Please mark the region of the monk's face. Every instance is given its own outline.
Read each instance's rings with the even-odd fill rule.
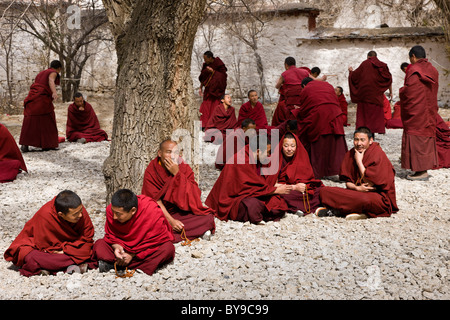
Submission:
[[[204,62],[208,65],[214,62],[214,58],[213,57],[209,57],[206,55],[204,55],[203,58],[204,58]]]
[[[225,95],[223,99],[221,100],[223,104],[225,104],[227,106],[231,106],[232,102],[231,96],[229,95]]]
[[[248,98],[252,105],[256,105],[256,104],[258,101],[258,96],[257,92],[253,91],[249,94]]]
[[[296,151],[297,146],[296,144],[296,140],[291,138],[285,138],[283,141],[282,147],[282,151],[284,156],[289,159],[289,158],[293,157]]]
[[[165,160],[164,162],[165,159],[169,159],[178,164],[179,162],[179,152],[178,148],[177,143],[176,143],[172,141],[166,141],[168,142],[163,143],[160,150],[158,151],[158,155],[161,159],[161,163],[164,167]]]
[[[340,96],[342,94],[340,89],[336,87],[335,89],[334,89],[337,96]]]
[[[117,207],[111,205],[111,209],[113,213],[113,219],[118,222],[120,223],[124,223],[130,220],[136,212],[138,210],[134,207],[129,211],[128,212],[123,209],[125,208]]]
[[[84,98],[82,97],[75,97],[74,99],[74,103],[80,111],[83,111],[84,109]]]
[[[69,208],[69,209],[68,213],[66,213],[58,212],[58,215],[63,219],[71,223],[77,223],[82,217],[83,206],[81,205],[76,208]]]
[[[266,150],[264,150],[258,149],[256,153],[257,160],[260,162],[263,162],[266,158],[270,157],[271,153],[271,146],[272,145],[268,144]]]
[[[373,142],[373,138],[371,138],[369,139],[367,134],[365,133],[356,133],[354,136],[354,144],[355,150],[361,153],[361,151],[362,153],[365,149],[366,151]]]

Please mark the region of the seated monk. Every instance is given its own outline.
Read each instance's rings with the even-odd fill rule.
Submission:
[[[205,128],[205,141],[214,141],[213,136],[215,131],[220,131],[224,137],[227,129],[234,129],[237,125],[237,121],[234,107],[232,107],[232,100],[230,94],[225,94],[221,99],[221,103],[217,105],[214,109],[210,118]]]
[[[226,163],[220,175],[209,194],[205,203],[216,211],[216,217],[223,221],[232,220],[244,222],[248,221],[257,224],[263,221],[277,221],[282,218],[288,208],[285,202],[279,195],[291,192],[292,186],[286,185],[281,185],[277,187],[273,185],[269,185],[261,174],[261,164],[270,152],[270,143],[267,148],[255,147],[249,147],[254,143],[250,143],[241,150],[235,154],[233,160]],[[255,136],[254,139],[259,138]]]
[[[20,268],[20,274],[26,276],[55,274],[60,271],[84,273],[88,267],[95,267],[90,260],[92,253],[94,230],[91,220],[78,195],[71,191],[64,190],[38,210],[32,218],[27,222],[22,230],[4,254],[4,258]]]
[[[297,118],[298,126],[298,136],[300,140],[310,156],[310,160],[316,180],[317,179],[338,174],[341,163],[348,149],[346,144],[342,113],[334,88],[327,81],[316,81],[309,78],[305,78],[302,83],[304,87],[300,95],[301,103],[299,108],[293,111]]]
[[[209,239],[210,235],[215,232],[214,210],[203,206],[201,200],[201,192],[195,179],[191,167],[187,164],[179,157],[177,143],[169,139],[161,142],[158,152],[158,156],[151,161],[145,171],[143,186],[141,193],[150,197],[156,201],[162,210],[167,220],[172,227],[174,238],[174,242],[180,242],[183,229],[187,238],[190,240],[200,237],[205,239]]]
[[[237,122],[237,126],[241,126],[241,125],[244,120],[249,118],[254,120],[256,124],[256,129],[267,129],[268,125],[266,114],[262,103],[258,101],[258,93],[254,90],[249,90],[248,95],[249,101],[243,104],[240,108]]]
[[[240,128],[236,128],[232,134],[227,134],[225,138],[217,151],[215,166],[217,169],[222,170],[226,162],[231,158],[233,158],[234,154],[248,143],[248,136],[251,132],[256,134],[256,124],[254,120],[249,118],[242,121]],[[226,148],[230,146],[231,150]],[[252,130],[247,133],[245,133],[249,130]]]
[[[108,135],[104,130],[100,129],[100,125],[98,119],[94,110],[90,104],[84,100],[83,95],[79,92],[74,95],[74,103],[69,106],[68,111],[68,115],[66,127],[66,138],[71,142],[78,142],[82,143],[91,142],[100,142],[108,139]]]
[[[277,187],[284,184],[292,185],[292,189],[291,193],[280,195],[286,202],[290,211],[302,216],[311,213],[315,213],[321,206],[319,195],[320,190],[323,185],[321,181],[314,178],[313,170],[307,153],[297,136],[289,132],[281,138],[281,146],[278,147],[279,159],[279,171],[274,175],[266,176],[267,181]]]
[[[346,182],[347,189],[336,187],[323,187],[320,192],[321,201],[326,208],[331,209],[335,215],[345,215],[347,220],[352,220],[373,217],[387,217],[399,210],[396,203],[395,184],[395,171],[391,163],[378,143],[373,141],[372,131],[365,127],[359,127],[354,134],[354,148],[347,152],[341,166],[340,175],[340,179]]]
[[[157,203],[152,199],[144,195],[137,196],[129,189],[120,189],[112,195],[111,203],[106,209],[105,237],[95,242],[93,249],[93,258],[98,262],[99,272],[107,272],[115,267],[119,269],[127,268],[140,270],[149,275],[153,274],[158,267],[173,260],[175,253],[175,249],[172,242],[174,238],[171,227]]]
[[[438,113],[436,117],[437,118],[436,127],[436,147],[438,155],[438,166],[432,169],[450,168],[450,127],[442,118]]]
[[[0,123],[0,183],[9,182],[15,180],[18,174],[22,171],[28,171],[21,152],[14,138],[9,131],[4,125]]]

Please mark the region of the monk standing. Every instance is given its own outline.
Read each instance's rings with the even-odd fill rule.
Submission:
[[[428,170],[439,165],[436,144],[436,127],[438,106],[437,101],[437,96],[439,84],[438,79],[439,75],[438,72],[426,58],[425,48],[419,46],[414,46],[409,53],[411,65],[407,69],[404,85],[400,90],[401,116],[404,129],[402,140],[402,147],[401,162],[402,168],[414,170],[415,173],[406,177],[410,180],[429,180]]]
[[[240,106],[239,113],[237,123],[238,126],[241,126],[242,122],[246,119],[252,119],[255,121],[257,129],[267,129],[268,125],[266,114],[262,103],[258,101],[258,93],[254,90],[250,90],[248,93],[248,97],[249,101]]]
[[[386,63],[382,62],[378,59],[375,51],[370,51],[367,56],[367,59],[355,70],[351,67],[348,68],[349,72],[349,78],[350,96],[353,103],[357,103],[356,128],[363,126],[368,127],[372,133],[385,133],[384,109],[383,108],[384,92],[389,89],[390,98],[392,99],[392,76]]]
[[[55,274],[59,271],[74,272],[82,273],[86,271],[91,257],[93,244],[94,228],[90,218],[79,197],[73,191],[65,190],[58,194],[55,198],[44,205],[25,225],[23,229],[4,254],[5,260],[12,261],[14,265],[20,267],[20,274],[26,276]]]
[[[180,242],[183,229],[187,238],[190,240],[200,237],[208,239],[215,230],[214,214],[214,210],[203,206],[201,200],[201,192],[195,179],[191,167],[187,164],[179,157],[177,143],[169,139],[161,143],[158,152],[158,156],[151,161],[145,172],[142,193],[156,200],[173,230],[173,234],[175,238],[174,242]]]
[[[244,222],[248,221],[256,224],[263,223],[263,221],[277,221],[283,217],[288,208],[285,201],[278,195],[288,193],[292,190],[292,186],[286,185],[281,185],[277,187],[269,184],[261,174],[261,163],[270,151],[270,144],[265,147],[256,147],[256,150],[250,147],[251,142],[234,155],[234,160],[226,163],[220,175],[209,194],[205,203],[216,211],[216,217],[222,220],[232,220]]]
[[[302,80],[308,77],[310,73],[309,69],[296,67],[296,60],[292,57],[287,57],[284,63],[285,71],[281,75],[274,87],[279,90],[282,88],[284,98],[284,102],[278,105],[274,113],[274,117],[278,118],[276,122],[272,121],[272,126],[276,126],[287,120],[295,119],[295,116],[290,112],[300,104],[300,94],[302,90]]]
[[[69,106],[66,127],[66,138],[71,142],[78,142],[82,143],[103,141],[108,139],[108,135],[104,130],[100,129],[100,125],[96,113],[90,104],[86,101],[84,99],[82,94],[78,92],[74,96],[74,102]]]
[[[348,149],[345,139],[345,134],[343,124],[343,114],[333,87],[327,81],[317,81],[310,78],[305,78],[302,83],[303,87],[300,97],[300,107],[292,112],[297,116],[298,129],[298,136],[309,155],[315,178],[318,179],[328,176],[338,175],[341,163]]]
[[[200,108],[200,114],[201,112],[200,120],[202,123],[202,128],[206,127],[216,105],[220,103],[220,99],[225,93],[227,85],[227,69],[224,63],[219,57],[215,57],[211,51],[206,51],[203,57],[204,61],[199,78],[200,84],[199,95],[204,98]]]
[[[98,261],[99,272],[107,272],[116,266],[117,269],[129,268],[141,270],[148,275],[152,275],[158,267],[173,260],[175,253],[172,230],[161,209],[153,199],[144,195],[137,196],[131,191],[127,189],[121,189],[112,195],[111,203],[106,209],[105,237],[95,242],[93,249],[93,258]]]
[[[19,142],[22,152],[29,152],[29,146],[40,148],[44,150],[56,149],[58,146],[58,133],[53,102],[58,96],[56,90],[56,86],[60,84],[60,74],[62,66],[59,60],[55,60],[50,63],[50,68],[43,71],[38,74],[30,88],[28,95],[24,101],[24,117]]]
[[[25,162],[21,153],[18,147],[14,138],[9,131],[4,125],[0,123],[0,183],[9,182],[15,180],[18,174],[22,171],[28,172]]]
[[[350,125],[348,122],[348,103],[343,92],[343,88],[341,86],[337,86],[336,88],[335,86],[335,92],[338,97],[339,104],[341,108],[343,115],[343,120],[344,126],[348,126]]]
[[[354,148],[347,152],[341,166],[340,175],[340,180],[346,182],[346,189],[335,187],[323,187],[320,192],[321,203],[336,215],[345,215],[347,220],[354,220],[372,217],[387,217],[399,210],[396,203],[395,184],[395,171],[391,163],[378,143],[374,141],[371,131],[367,128],[361,127],[354,132]],[[328,215],[319,212],[319,216],[324,215]]]

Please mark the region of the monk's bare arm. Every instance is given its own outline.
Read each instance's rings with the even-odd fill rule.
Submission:
[[[169,213],[164,205],[160,199],[156,201],[158,205],[159,205],[163,212],[165,217],[169,223],[176,232],[181,232],[184,226],[184,225],[181,221],[174,219],[170,213]]]
[[[281,75],[279,79],[278,80],[278,81],[275,86],[276,89],[280,89],[284,81],[283,77]]]
[[[57,73],[56,72],[52,72],[49,76],[49,85],[52,92],[52,96],[53,100],[56,100],[58,96],[57,95],[56,86],[55,82],[57,77]]]

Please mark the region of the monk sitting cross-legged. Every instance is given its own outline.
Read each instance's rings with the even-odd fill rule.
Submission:
[[[180,242],[183,229],[188,240],[203,236],[206,240],[215,231],[214,210],[203,206],[201,199],[201,192],[194,178],[194,174],[190,166],[182,161],[184,160],[179,156],[177,143],[168,139],[161,143],[158,152],[158,156],[150,162],[145,172],[142,190],[142,194],[153,198],[161,208],[167,220],[173,229],[174,242]]]
[[[173,260],[175,253],[172,230],[162,211],[154,200],[144,195],[137,196],[129,189],[120,189],[112,195],[111,203],[106,209],[105,237],[95,242],[93,249],[93,258],[98,262],[99,272],[106,272],[115,267],[119,269],[128,268],[141,270],[148,275],[152,275],[158,267]]]
[[[276,152],[279,152],[279,169],[277,173],[266,177],[267,181],[277,187],[283,184],[293,185],[290,193],[281,195],[289,207],[289,211],[294,212],[301,216],[313,213],[321,207],[319,196],[320,189],[323,185],[321,181],[314,178],[313,170],[307,153],[300,141],[296,135],[289,132],[281,138],[281,147],[279,143]]]
[[[276,221],[283,217],[288,208],[285,202],[279,195],[290,192],[293,186],[285,185],[276,186],[268,184],[261,174],[261,164],[270,152],[270,144],[266,146],[254,146],[251,142],[235,154],[233,159],[228,160],[220,175],[209,194],[205,203],[216,211],[216,217],[222,220],[232,220],[244,222],[249,221],[256,224],[266,221]]]
[[[266,114],[263,107],[262,103],[258,101],[258,93],[254,90],[249,90],[248,95],[249,101],[240,106],[239,113],[237,123],[238,126],[241,126],[243,121],[249,118],[254,120],[256,124],[256,129],[264,129],[268,128],[268,124]]]
[[[396,203],[395,184],[395,171],[391,163],[378,143],[373,141],[373,137],[371,131],[365,127],[359,127],[354,134],[354,148],[347,152],[341,166],[340,175],[340,179],[346,182],[347,189],[336,187],[323,187],[320,192],[321,202],[336,215],[345,215],[347,220],[351,220],[372,217],[387,217],[399,210]],[[318,213],[319,216],[328,215],[330,214],[324,210]]]
[[[96,113],[90,104],[84,100],[82,94],[78,92],[74,96],[74,103],[69,106],[66,128],[66,138],[71,142],[78,142],[82,143],[91,142],[97,142],[107,140],[108,136],[106,132],[100,128],[100,125]]]
[[[65,271],[69,273],[76,272],[82,273],[87,270],[92,252],[94,228],[89,216],[80,199],[75,193],[69,190],[63,190],[55,198],[44,205],[25,225],[23,229],[4,254],[5,260],[12,261],[14,265],[20,267],[20,274],[26,276],[42,274],[55,274],[59,271]]]

